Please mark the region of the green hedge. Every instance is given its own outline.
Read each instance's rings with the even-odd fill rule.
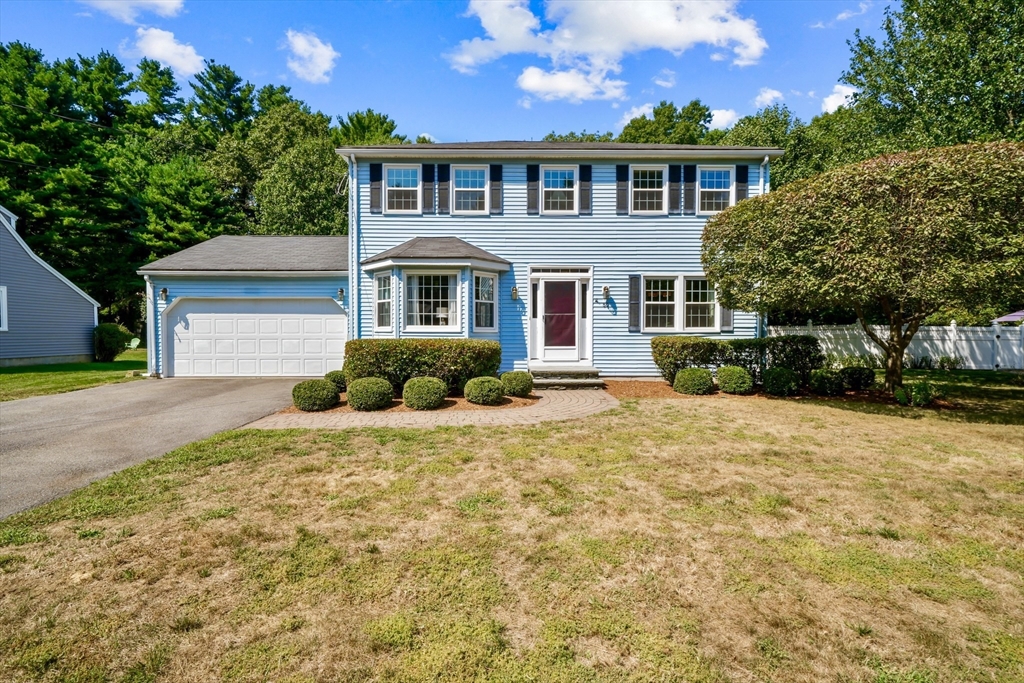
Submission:
[[[324,411],[336,405],[340,399],[336,386],[331,382],[325,379],[313,379],[298,383],[293,387],[292,394],[294,406],[303,411],[310,412]]]
[[[874,370],[870,368],[862,367],[844,367],[839,372],[843,379],[845,388],[856,391],[860,391],[868,389],[872,387],[876,380]]]
[[[704,368],[685,368],[678,372],[673,384],[673,388],[677,393],[696,395],[703,395],[712,393],[714,389],[714,383],[711,371]]]
[[[101,323],[95,327],[93,335],[94,343],[94,354],[96,362],[111,362],[124,351],[127,343],[131,341],[132,335],[124,326],[112,323]]]
[[[504,388],[505,395],[509,396],[524,397],[530,396],[534,388],[533,377],[529,372],[523,371],[511,371],[502,374],[500,378]]]
[[[652,356],[664,379],[672,384],[680,371],[687,368],[715,367],[722,364],[729,348],[725,341],[692,336],[658,336],[651,339]]]
[[[689,336],[662,336],[651,338],[652,358],[666,380],[672,383],[680,370],[693,367],[712,368],[727,366],[738,366],[744,368],[755,382],[761,382],[766,369],[776,367],[787,367],[796,372],[802,383],[807,384],[811,371],[822,367],[826,359],[816,338],[809,335],[787,335],[769,338],[721,340]]]
[[[336,370],[327,373],[324,378],[328,381],[332,382],[336,387],[339,393],[345,393],[347,385],[345,375],[343,370]]]
[[[822,368],[825,362],[825,356],[816,337],[809,335],[786,335],[767,338],[766,355],[766,367],[785,367],[791,369],[799,376],[801,383],[806,385],[809,381],[812,371]]]
[[[841,374],[837,371],[829,369],[816,369],[811,371],[809,384],[812,392],[819,395],[828,396],[834,396],[843,395],[845,388],[843,378]]]
[[[467,381],[473,377],[497,374],[501,361],[501,347],[497,341],[462,339],[365,339],[348,341],[346,347],[344,371],[349,385],[354,380],[367,377],[381,377],[390,382],[396,393],[400,392],[410,378],[423,376],[436,377],[445,382],[451,392],[461,392]]]
[[[717,372],[717,376],[719,389],[725,393],[732,394],[748,394],[753,388],[753,379],[750,374],[745,368],[737,366],[721,366]]]
[[[464,390],[464,395],[467,401],[475,404],[486,405],[498,405],[504,400],[504,387],[501,381],[495,377],[485,376],[471,379],[466,384]]]
[[[764,373],[763,378],[763,384],[765,392],[774,396],[788,396],[796,394],[799,390],[799,377],[794,371],[788,368],[780,367],[768,368]]]
[[[405,405],[415,410],[432,410],[440,407],[448,396],[448,387],[442,380],[432,377],[417,377],[408,380],[404,386],[402,395]]]
[[[392,403],[394,396],[392,385],[386,379],[375,377],[365,377],[348,382],[347,402],[356,411],[374,411],[387,407]]]

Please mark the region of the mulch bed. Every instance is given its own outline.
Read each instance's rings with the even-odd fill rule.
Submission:
[[[454,397],[446,399],[442,405],[435,411],[415,411],[407,406],[399,399],[394,400],[390,406],[376,412],[425,412],[448,411],[477,410],[490,410],[527,407],[532,405],[538,401],[539,397],[530,395],[530,397],[505,397],[500,405],[490,406],[474,404],[461,397]],[[323,413],[343,413],[358,412],[347,404],[346,393],[341,393],[341,403]],[[279,412],[283,414],[303,413],[293,405]]]

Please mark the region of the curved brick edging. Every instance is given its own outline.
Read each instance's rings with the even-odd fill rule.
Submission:
[[[580,390],[576,391],[537,391],[540,400],[528,407],[490,410],[433,411],[389,413],[385,412],[299,413],[273,414],[250,423],[244,428],[271,429],[308,428],[313,429],[339,429],[363,427],[411,427],[430,428],[440,426],[457,426],[476,425],[483,426],[528,425],[549,421],[569,420],[588,416],[619,406],[619,401],[603,390]]]

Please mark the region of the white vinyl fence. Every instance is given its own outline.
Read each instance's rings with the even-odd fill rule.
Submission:
[[[915,335],[906,351],[907,355],[916,358],[928,355],[934,364],[942,356],[956,356],[962,359],[964,369],[1024,369],[1024,326],[959,327],[955,323],[948,326],[922,326]],[[769,335],[810,334],[817,337],[825,353],[843,356],[879,355],[883,350],[867,336],[859,325],[837,326],[809,325],[796,327],[769,327]],[[888,334],[888,328],[874,325],[873,330],[884,339]]]

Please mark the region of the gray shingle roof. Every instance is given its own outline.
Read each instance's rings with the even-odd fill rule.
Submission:
[[[475,142],[340,147],[338,152],[346,156],[350,154],[363,158],[442,157],[541,158],[545,157],[614,158],[654,158],[699,159],[703,158],[758,159],[766,155],[773,158],[781,156],[785,150],[779,148],[713,145],[682,145],[604,142],[493,141]]]
[[[510,262],[504,259],[455,237],[432,237],[428,238],[416,237],[400,245],[368,258],[361,263],[365,265],[393,259],[426,260],[440,259],[454,260],[471,259],[508,265]]]
[[[219,236],[149,264],[141,268],[139,272],[158,271],[348,271],[348,236]]]

